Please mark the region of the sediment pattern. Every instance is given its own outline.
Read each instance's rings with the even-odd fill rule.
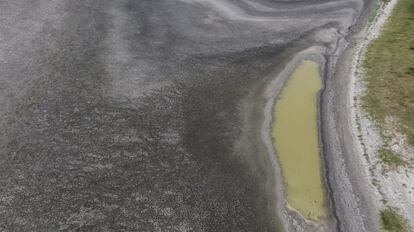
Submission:
[[[361,0],[338,1],[202,0],[116,0],[61,1],[57,0],[1,0],[0,5],[0,231],[274,231],[278,228],[273,207],[272,170],[259,136],[263,100],[259,96],[271,73],[278,70],[294,52],[312,45],[326,46],[328,52],[334,50],[338,38],[345,34],[363,8]]]

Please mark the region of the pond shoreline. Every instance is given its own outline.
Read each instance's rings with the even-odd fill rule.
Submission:
[[[362,11],[349,28],[350,32],[338,32],[336,45],[330,47],[322,46],[314,46],[297,53],[286,65],[282,72],[271,80],[265,91],[266,106],[264,110],[264,119],[262,129],[262,136],[275,170],[276,186],[276,207],[281,220],[285,226],[285,231],[321,231],[320,225],[305,220],[296,212],[286,207],[285,202],[285,190],[280,168],[272,146],[269,130],[272,120],[271,113],[274,102],[292,72],[302,60],[311,59],[321,63],[323,86],[318,98],[319,126],[320,145],[323,150],[322,155],[322,168],[329,199],[329,207],[332,217],[323,229],[330,231],[378,231],[379,224],[375,217],[377,212],[373,205],[371,193],[365,186],[368,182],[359,179],[363,173],[352,161],[352,154],[348,153],[354,149],[349,143],[347,132],[342,129],[347,126],[346,110],[347,90],[343,87],[347,84],[346,75],[350,69],[350,62],[352,58],[353,44],[361,38],[357,37],[363,30],[370,14],[374,7],[373,1],[368,1]]]
[[[262,127],[262,138],[268,151],[269,157],[274,167],[275,171],[276,186],[275,187],[277,192],[276,197],[276,206],[279,216],[284,223],[286,231],[315,231],[326,230],[334,228],[334,222],[337,219],[330,218],[328,221],[320,223],[304,219],[297,211],[289,207],[286,203],[284,180],[274,147],[271,134],[273,119],[273,108],[289,78],[295,69],[305,60],[311,60],[320,64],[321,73],[324,73],[325,63],[326,63],[324,53],[326,48],[318,46],[313,46],[298,53],[288,62],[283,70],[274,78],[270,82],[267,86],[263,96],[266,100],[266,105],[264,111],[264,119]],[[321,163],[322,169],[322,178],[325,179],[323,163]],[[331,203],[328,211],[333,211]],[[322,146],[322,140],[319,139],[320,148]],[[321,91],[319,91],[318,100],[319,101]],[[318,102],[317,107],[319,108],[320,104]],[[324,84],[323,76],[321,78]],[[326,186],[328,190],[330,188]]]

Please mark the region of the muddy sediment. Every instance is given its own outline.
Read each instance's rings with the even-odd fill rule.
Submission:
[[[267,100],[262,94],[272,81],[281,87],[286,79],[281,74],[299,52],[312,47],[312,53],[326,58],[327,94],[339,90],[332,83],[339,38],[343,39],[366,6],[359,0],[335,1],[298,1],[292,2],[260,0],[137,1],[125,0],[113,1],[4,0],[0,4],[0,231],[55,231],[60,230],[127,231],[279,231],[285,227],[292,231],[300,231],[301,225],[292,223],[303,219],[285,211],[282,188],[276,174],[277,170],[262,139],[263,109],[267,107]],[[337,208],[330,206],[339,215],[342,231],[364,231],[346,229],[361,216],[345,205],[356,200],[353,195],[343,198],[340,176],[336,166],[329,161],[327,167]],[[334,123],[323,127],[324,154],[330,160],[342,155],[329,128],[338,126]],[[322,104],[323,122],[333,117],[329,103],[330,95],[324,95]],[[291,215],[287,224],[284,215]],[[281,88],[274,88],[276,95]]]

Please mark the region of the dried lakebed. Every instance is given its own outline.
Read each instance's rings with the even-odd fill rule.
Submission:
[[[271,98],[263,95],[271,84],[276,96],[293,70],[306,56],[302,51],[317,55],[324,70],[321,75],[326,82],[319,101],[323,150],[322,175],[326,181],[329,211],[337,225],[332,231],[371,231],[360,195],[348,174],[349,168],[345,160],[348,147],[341,144],[340,125],[336,120],[342,104],[337,104],[343,87],[335,70],[341,67],[337,62],[347,44],[347,36],[358,30],[357,25],[365,20],[371,1],[355,0],[328,1],[324,0],[294,1],[246,0],[163,0],[151,1],[111,0],[68,1],[56,0],[1,0],[0,5],[0,231],[163,231],[180,232],[197,231],[244,232],[305,231],[301,219],[284,208],[283,187],[272,151],[272,141],[264,135],[270,135]]]

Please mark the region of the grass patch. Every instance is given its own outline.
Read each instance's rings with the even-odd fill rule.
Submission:
[[[385,121],[386,117],[391,117],[397,121],[399,131],[406,135],[409,144],[414,146],[414,0],[399,0],[392,14],[383,29],[381,34],[376,40],[372,41],[368,47],[364,63],[366,73],[367,89],[362,99],[362,104],[364,108],[377,123],[379,124],[380,128],[386,128]]]
[[[378,152],[378,154],[380,158],[382,163],[385,167],[386,168],[394,168],[408,164],[401,158],[401,156],[400,155],[387,148],[381,148]]]
[[[409,230],[408,224],[406,220],[395,210],[391,208],[388,207],[388,208],[381,210],[380,215],[381,219],[381,223],[383,227],[384,230],[390,232],[408,232]]]

